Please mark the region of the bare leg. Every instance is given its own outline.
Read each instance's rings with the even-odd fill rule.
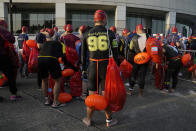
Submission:
[[[48,97],[48,78],[46,78],[42,80],[42,87],[43,93],[45,97]]]
[[[141,88],[139,88],[139,97],[142,97],[143,95],[143,89]]]
[[[94,110],[94,109],[87,107],[87,118],[91,121]]]
[[[112,112],[109,108],[108,106],[104,111],[105,113],[106,119],[111,119]],[[103,90],[102,93],[103,97],[105,94],[105,92]]]
[[[110,127],[116,125],[118,123],[117,119],[112,119],[112,112],[109,107],[109,106],[103,111],[105,112],[106,120],[106,127]],[[103,90],[102,93],[103,97],[105,93]]]
[[[58,100],[59,91],[60,91],[61,78],[56,79],[54,80],[55,82],[53,96],[54,94],[54,99],[53,103],[56,104]]]
[[[83,118],[83,123],[87,125],[88,126],[90,126],[91,125],[91,121],[94,110],[95,109],[87,107],[87,117]],[[89,95],[94,94],[94,91],[89,91]]]
[[[109,108],[108,106],[104,111],[105,113],[106,119],[109,119],[107,120],[111,119],[112,113],[112,112]]]

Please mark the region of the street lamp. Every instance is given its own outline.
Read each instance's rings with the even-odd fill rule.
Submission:
[[[12,35],[13,33],[13,23],[12,10],[12,0],[9,0],[9,6],[10,20],[10,31]]]

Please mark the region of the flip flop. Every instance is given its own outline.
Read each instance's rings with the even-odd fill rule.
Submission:
[[[91,121],[86,117],[85,118],[84,117],[82,121],[87,127],[91,126]]]
[[[170,92],[168,90],[164,89],[160,92],[163,94],[168,94]]]
[[[52,104],[52,100],[51,102],[48,98],[46,99],[45,100],[44,106],[45,104],[47,106]]]
[[[67,104],[59,103],[55,104],[53,103],[51,107],[54,108],[58,108],[63,107]]]
[[[16,95],[12,95],[11,97],[10,95],[10,100],[13,101],[15,101],[21,99],[23,97]]]

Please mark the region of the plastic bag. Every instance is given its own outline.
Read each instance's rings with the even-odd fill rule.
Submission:
[[[67,61],[73,65],[73,66],[77,67],[77,62],[78,64],[79,59],[76,49],[75,49],[71,47],[66,47],[66,57]]]
[[[26,63],[28,63],[29,58],[31,50],[30,49],[26,44],[26,41],[24,39],[23,44],[23,54],[22,52],[23,61]]]
[[[82,76],[81,72],[76,72],[73,76],[70,81],[70,85],[71,95],[77,97],[77,96],[81,96],[82,92],[82,81],[81,76]]]
[[[38,53],[39,55],[38,48],[37,47],[33,47],[30,54],[28,64],[28,72],[32,73],[36,73],[38,70]]]
[[[125,80],[130,77],[133,67],[127,60],[123,60],[123,61],[120,65],[120,72],[122,73],[124,80]]]
[[[114,112],[119,111],[122,109],[126,101],[126,92],[122,78],[120,77],[120,73],[116,64],[113,58],[110,58],[109,61],[109,63],[107,67],[106,81],[105,84],[105,97],[108,102],[108,103],[110,110]]]

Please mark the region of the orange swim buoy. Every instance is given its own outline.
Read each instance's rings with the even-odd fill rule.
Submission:
[[[188,66],[187,65],[191,60],[191,56],[188,52],[188,54],[185,54],[183,55],[181,60],[184,66]]]
[[[27,46],[32,47],[30,48],[37,47],[37,44],[35,40],[27,40],[26,42]]]
[[[65,93],[60,93],[58,97],[58,101],[62,103],[70,102],[72,100],[72,96],[70,94],[63,92]]]
[[[108,103],[105,98],[106,97],[96,94],[91,94],[93,95],[89,95],[85,100],[86,107],[87,106],[91,108],[94,108],[96,110],[103,110],[107,108],[108,104]]]
[[[64,69],[62,72],[62,76],[65,77],[71,76],[74,75],[74,70],[72,69]]]
[[[134,62],[137,64],[143,64],[147,63],[150,59],[150,56],[145,52],[141,52],[143,53],[138,53],[134,58]]]
[[[62,61],[62,57],[59,57],[58,59],[59,63],[63,64],[65,62]]]

